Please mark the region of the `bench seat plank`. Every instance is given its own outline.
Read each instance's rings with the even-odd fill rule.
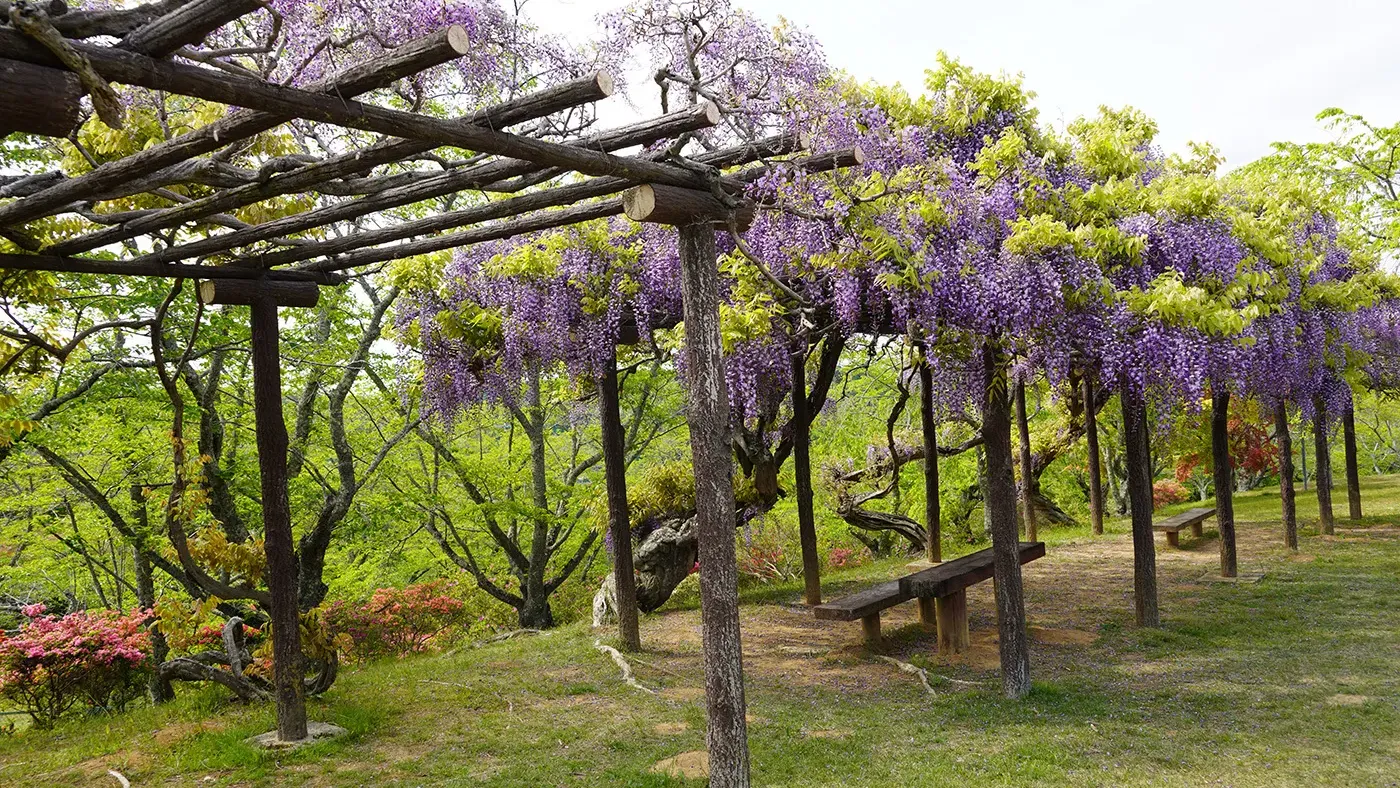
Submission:
[[[994,572],[994,561],[992,548],[988,548],[901,578],[898,582],[901,590],[909,597],[944,597],[991,578]],[[1024,564],[1046,555],[1044,542],[1020,542],[1019,547],[1020,564]]]
[[[814,607],[813,611],[816,619],[847,621],[860,619],[909,600],[914,596],[902,592],[899,580],[891,580],[854,594]]]
[[[1177,532],[1187,527],[1194,527],[1215,514],[1216,508],[1203,507],[1188,510],[1161,521],[1153,524],[1153,530],[1164,532]]]

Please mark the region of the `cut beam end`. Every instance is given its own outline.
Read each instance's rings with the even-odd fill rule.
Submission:
[[[602,70],[598,70],[593,76],[599,92],[605,97],[613,95],[616,88],[615,80],[609,72]]]
[[[625,191],[623,198],[623,212],[627,217],[640,222],[686,226],[710,224],[719,229],[728,229],[731,214],[739,231],[743,232],[751,226],[754,216],[754,205],[748,201],[733,209],[708,192],[659,184],[644,184]]]
[[[470,48],[470,43],[468,34],[464,27],[454,23],[445,30],[445,40],[448,47],[459,55],[466,55]]]
[[[319,286],[314,283],[258,280],[206,280],[199,283],[198,294],[200,302],[206,305],[250,305],[265,300],[270,300],[278,306],[297,307],[314,307],[319,300]]]

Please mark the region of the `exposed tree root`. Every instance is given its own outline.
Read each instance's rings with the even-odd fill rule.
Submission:
[[[914,675],[918,678],[928,695],[933,696],[937,694],[931,685],[928,678],[928,674],[926,670],[910,663],[901,661],[885,656],[880,656],[879,659],[887,663],[898,667],[900,671]]]
[[[620,652],[613,648],[595,640],[594,645],[595,649],[609,656],[620,668],[623,682],[646,694],[656,694],[655,691],[641,684],[635,677],[631,666]]]

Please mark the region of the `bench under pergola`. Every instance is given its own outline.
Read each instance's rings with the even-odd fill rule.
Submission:
[[[121,83],[238,107],[222,119],[83,173],[48,172],[7,179],[1,186],[0,233],[28,254],[0,254],[0,268],[197,280],[203,303],[251,306],[254,408],[262,490],[269,612],[274,630],[274,679],[279,739],[297,742],[308,735],[302,686],[294,551],[287,490],[287,436],[282,409],[277,308],[313,306],[320,287],[342,284],[346,276],[384,262],[616,215],[679,227],[691,428],[700,535],[705,655],[712,775],[720,785],[747,784],[747,752],[740,659],[727,398],[722,368],[714,226],[753,216],[744,188],[774,164],[767,160],[802,153],[803,141],[790,133],[689,157],[678,154],[618,155],[617,151],[673,139],[720,123],[720,110],[708,102],[559,142],[507,131],[510,127],[608,97],[614,85],[607,73],[595,73],[450,119],[361,103],[352,98],[462,56],[470,44],[462,27],[451,27],[392,49],[305,88],[290,87],[189,61],[189,49],[221,26],[263,7],[257,0],[166,0],[117,11],[77,10],[50,19],[36,3],[7,2],[11,24],[0,28],[0,131],[65,136],[82,120],[81,98],[89,92],[108,125],[102,94],[108,83]],[[220,164],[208,156],[294,120],[313,121],[380,135],[372,145],[287,164],[172,207],[103,215],[90,210],[93,204],[189,181]],[[261,224],[227,221],[227,212],[284,195],[334,192],[333,186],[443,146],[475,153],[470,163]],[[636,641],[636,609],[626,508],[616,380],[608,375],[601,383],[605,462],[623,638]],[[461,192],[490,192],[499,198],[410,221],[393,221],[385,211]],[[75,211],[105,226],[46,246],[25,228],[29,222]],[[848,150],[789,157],[784,165],[818,173],[857,164],[860,152]],[[159,231],[221,220],[231,230],[171,246],[150,243]],[[377,227],[323,240],[287,239],[330,224],[371,217]],[[121,260],[81,256],[129,240],[142,252]],[[548,185],[573,172],[588,177],[565,185]],[[100,36],[115,38],[114,46],[84,40]],[[216,254],[230,260],[217,266],[204,262]]]

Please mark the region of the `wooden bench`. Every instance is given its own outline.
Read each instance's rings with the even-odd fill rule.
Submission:
[[[860,620],[866,642],[873,646],[880,643],[880,611],[913,599],[918,599],[921,624],[928,628],[937,628],[940,653],[959,652],[969,646],[969,636],[965,589],[993,576],[993,550],[988,548],[824,604],[813,607],[817,619],[847,621]],[[1040,542],[1021,542],[1020,547],[1020,562],[1024,564],[1044,556],[1046,547]]]
[[[1153,525],[1153,530],[1165,533],[1167,544],[1173,547],[1179,547],[1179,533],[1183,528],[1190,527],[1193,536],[1198,537],[1203,535],[1202,522],[1215,515],[1216,509],[1204,507],[1191,509],[1166,519]]]

